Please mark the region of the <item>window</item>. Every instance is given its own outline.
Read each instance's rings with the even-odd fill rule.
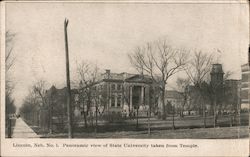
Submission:
[[[117,107],[121,107],[121,102],[122,98],[121,100],[121,95],[118,95],[117,100]]]
[[[113,94],[111,97],[111,107],[115,107],[115,96]]]
[[[248,75],[244,74],[242,76],[242,82],[248,82]]]
[[[116,86],[116,84],[112,84],[111,87],[112,90],[115,90]]]
[[[121,84],[118,84],[117,86],[117,90],[121,90]]]

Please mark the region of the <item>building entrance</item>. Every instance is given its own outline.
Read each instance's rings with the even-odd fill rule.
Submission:
[[[134,86],[133,90],[132,99],[133,109],[138,109],[136,108],[140,106],[140,100],[141,90],[141,86]]]

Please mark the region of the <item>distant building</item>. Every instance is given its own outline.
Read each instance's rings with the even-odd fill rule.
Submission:
[[[222,65],[220,64],[213,64],[212,67],[212,69],[210,73],[211,77],[210,85],[211,84],[213,84],[217,86],[222,86],[223,82],[223,78],[224,74],[222,67]]]
[[[210,73],[211,78],[210,85],[210,92],[214,94],[213,100],[214,99],[212,103],[215,103],[216,101],[216,108],[220,110],[222,109],[220,107],[222,106],[224,99],[223,101],[224,88],[223,90],[224,86],[223,88],[224,80],[224,72],[222,66],[222,64],[213,64],[212,67],[212,69]]]
[[[184,98],[182,94],[182,93],[179,92],[174,90],[167,90],[165,96],[165,101],[168,105],[169,102],[174,108],[175,106],[175,110],[177,110],[177,112],[181,110],[183,105],[184,99]],[[169,112],[168,110],[167,112]]]
[[[49,111],[50,109],[52,113],[52,116],[56,117],[65,118],[67,114],[67,89],[66,87],[59,89],[57,88],[53,85],[51,88],[46,91],[46,99],[49,106]],[[77,108],[76,101],[75,101],[78,94],[78,93],[77,89],[71,89],[71,98],[72,104],[71,102],[72,108],[72,112],[76,114],[75,108],[76,110]]]
[[[239,112],[241,108],[241,81],[239,80],[231,79],[227,79],[229,80],[225,80],[224,87],[224,93],[226,97],[225,98],[224,103],[227,103],[226,108],[223,110],[232,111]]]
[[[249,105],[250,91],[250,69],[248,64],[245,64],[241,66],[242,72],[241,88],[241,108],[244,109],[249,109]]]
[[[188,85],[185,90],[185,91],[187,94],[187,102],[184,108],[184,115],[195,115],[199,114],[202,115],[203,113],[203,107],[201,103],[202,102],[204,106],[204,108],[207,112],[207,110],[211,110],[211,105],[210,100],[207,99],[207,97],[204,101],[203,98],[198,89],[198,88],[193,85]],[[202,84],[202,88],[205,85],[209,85],[205,82],[203,82]]]
[[[223,68],[221,64],[213,64],[212,67],[210,74],[211,79],[209,83],[204,82],[201,84],[201,88],[203,88],[204,92],[205,95],[202,96],[199,90],[195,86],[191,85],[187,86],[186,91],[188,94],[187,104],[185,108],[185,110],[192,111],[190,110],[196,111],[200,114],[202,114],[203,110],[203,106],[201,104],[202,101],[204,106],[205,111],[209,114],[213,114],[214,110],[213,107],[216,100],[216,110],[221,113],[224,112],[235,112],[239,111],[240,107],[241,99],[241,89],[242,85],[240,80],[230,79],[225,80],[224,75]]]

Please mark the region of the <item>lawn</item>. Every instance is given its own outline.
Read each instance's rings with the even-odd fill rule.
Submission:
[[[149,136],[147,131],[127,131],[111,132],[99,133],[95,134],[94,132],[90,133],[76,133],[74,134],[74,138],[126,138],[147,139],[145,138],[154,139],[229,139],[244,138],[248,138],[249,136],[249,127],[245,126],[240,126],[242,127],[225,127],[219,128],[221,127],[213,128],[201,128],[189,129],[167,130],[153,130]],[[44,138],[67,138],[67,134],[66,133],[62,133],[60,134],[49,134],[43,137]]]
[[[98,123],[97,133],[94,132],[94,127],[87,129],[83,127],[74,127],[75,138],[146,138],[169,139],[203,139],[214,139],[221,138],[219,139],[230,138],[247,138],[249,133],[249,129],[248,124],[249,119],[248,114],[244,114],[240,117],[241,119],[241,126],[235,126],[239,124],[235,123],[231,128],[230,125],[230,118],[227,116],[223,116],[218,118],[218,123],[216,127],[217,128],[213,128],[213,116],[207,117],[207,123],[206,128],[203,128],[203,118],[191,116],[183,118],[177,117],[175,119],[175,128],[173,131],[172,124],[172,118],[168,116],[167,120],[160,120],[155,118],[151,118],[150,123],[151,133],[152,134],[148,135],[148,118],[140,118],[138,128],[136,128],[136,120],[127,120],[123,122],[117,123]],[[44,134],[43,137],[46,138],[64,138],[68,137],[65,129],[64,132],[51,134]]]

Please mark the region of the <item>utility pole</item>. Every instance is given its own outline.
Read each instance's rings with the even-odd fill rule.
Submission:
[[[68,127],[68,138],[73,138],[72,121],[71,103],[71,94],[70,81],[69,64],[68,46],[68,42],[67,31],[68,21],[69,23],[68,19],[65,19],[64,24],[65,41],[65,45],[66,59],[66,71],[67,87],[67,105]]]

